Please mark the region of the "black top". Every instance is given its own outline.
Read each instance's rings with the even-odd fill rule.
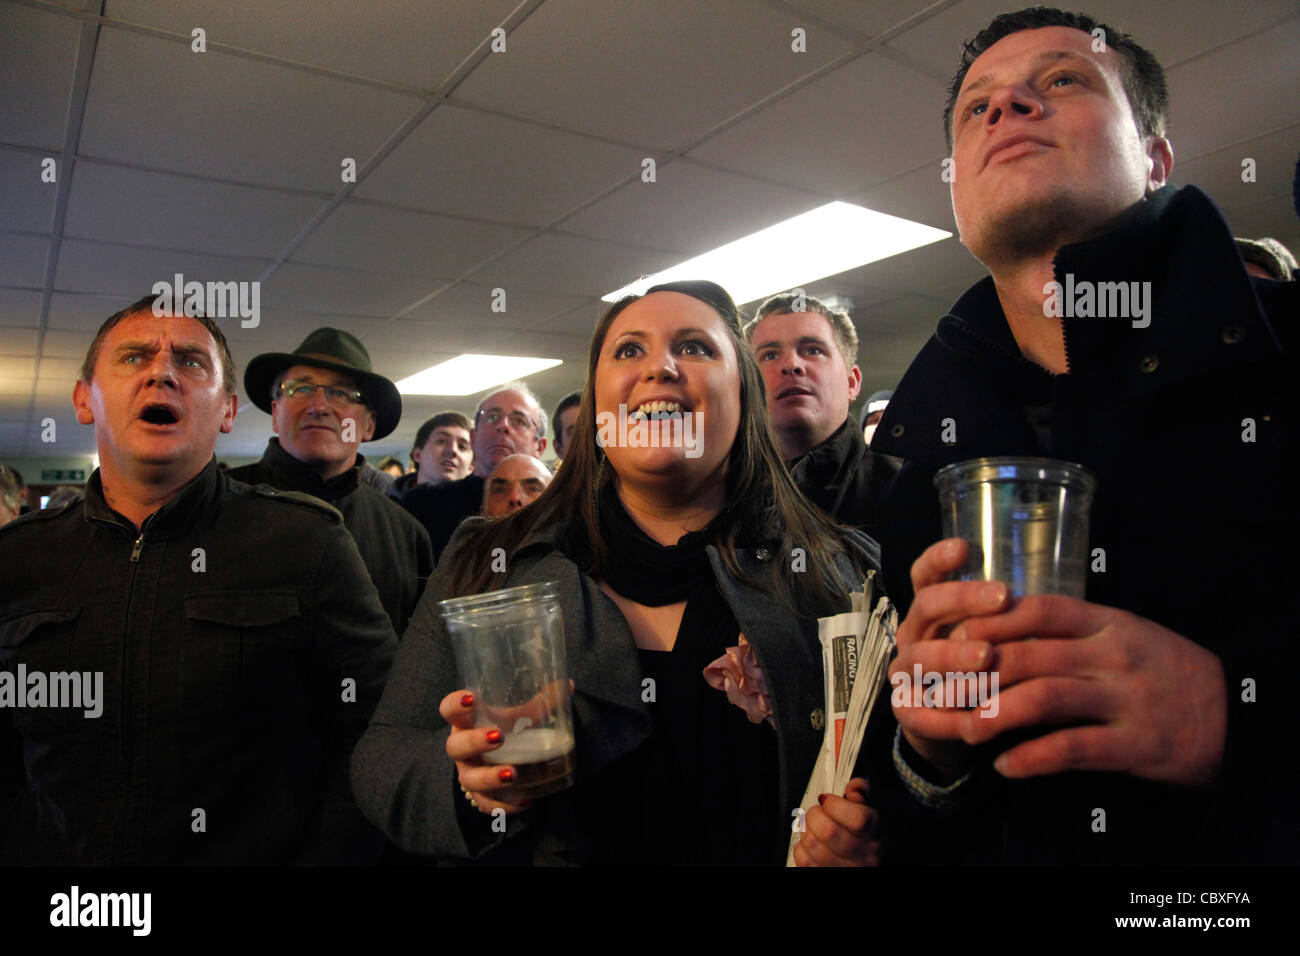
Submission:
[[[435,562],[439,560],[453,533],[464,518],[480,514],[486,480],[475,473],[457,481],[417,485],[409,489],[400,499],[400,504],[423,525],[430,537]]]
[[[642,671],[642,699],[647,702],[654,725],[648,740],[583,787],[578,795],[579,817],[592,840],[593,863],[611,865],[750,864],[771,863],[777,828],[781,828],[776,734],[768,723],[752,724],[743,711],[703,679],[704,668],[738,643],[739,625],[709,572],[704,547],[709,530],[684,536],[676,546],[662,547],[644,534],[624,512],[611,488],[601,500],[602,533],[611,553],[605,576],[615,590],[647,605],[663,605],[687,598],[682,620],[672,651],[638,650]],[[667,559],[678,565],[677,575],[662,567]],[[638,568],[643,572],[638,581],[627,577]]]
[[[764,864],[781,862],[770,858],[775,830],[783,825],[779,815],[776,733],[769,724],[751,724],[743,711],[703,680],[702,669],[737,643],[738,625],[719,598],[726,622],[717,619],[716,611],[688,602],[675,647],[669,652],[638,650],[644,674],[643,697],[654,691],[653,700],[648,701],[653,722],[651,737],[639,748],[609,768],[580,795],[580,819],[585,820],[592,841],[593,863],[600,865]]]

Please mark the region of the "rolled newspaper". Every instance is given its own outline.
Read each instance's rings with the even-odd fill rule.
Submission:
[[[871,611],[874,592],[874,573],[869,571],[861,589],[852,593],[851,611],[819,620],[819,637],[822,647],[825,722],[823,744],[800,805],[791,824],[792,833],[787,858],[787,866],[794,866],[793,851],[804,830],[804,816],[822,793],[844,794],[864,738],[868,720],[885,679],[897,629],[897,614],[887,597],[880,597]]]

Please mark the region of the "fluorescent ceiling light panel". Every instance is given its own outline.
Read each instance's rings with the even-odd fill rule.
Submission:
[[[750,302],[950,237],[952,233],[837,200],[727,244],[601,297],[609,303],[630,294],[641,294],[652,285],[684,279],[707,279],[718,283],[728,290],[737,304]]]
[[[409,376],[395,383],[400,393],[406,395],[464,396],[477,393],[496,385],[512,381],[562,364],[563,360],[529,357],[470,354],[464,354]]]

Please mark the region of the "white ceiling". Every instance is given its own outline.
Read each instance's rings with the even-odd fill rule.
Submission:
[[[946,155],[940,115],[961,42],[1010,5],[1004,0],[365,0],[0,0],[0,459],[92,454],[92,432],[74,423],[69,396],[81,355],[102,319],[179,271],[191,280],[262,280],[260,327],[226,326],[238,366],[262,351],[289,351],[319,325],[346,327],[364,340],[378,369],[395,380],[462,351],[547,355],[565,363],[529,379],[548,406],[581,385],[588,337],[606,293],[636,277],[836,198],[954,230],[939,161]],[[1093,0],[1087,11],[1135,34],[1169,69],[1176,183],[1196,182],[1217,199],[1238,235],[1269,235],[1300,249],[1290,189],[1300,134],[1300,1]],[[866,392],[894,384],[950,302],[983,271],[954,238],[807,286],[813,294],[838,293],[854,301]],[[231,460],[257,456],[270,430],[269,418],[247,402],[217,452]],[[365,451],[403,454],[419,421],[444,407],[473,411],[468,400],[410,399],[399,433]],[[61,424],[56,447],[39,441],[46,416]],[[58,160],[57,183],[40,181],[44,157]],[[807,53],[791,52],[791,29],[806,30]],[[194,27],[206,30],[207,53],[191,52]],[[640,180],[645,156],[657,161],[657,182]],[[356,160],[357,183],[341,182],[343,159]],[[1257,182],[1240,181],[1245,157],[1257,161]],[[508,290],[505,313],[490,309],[495,287]],[[506,52],[491,51],[490,33],[506,30]]]

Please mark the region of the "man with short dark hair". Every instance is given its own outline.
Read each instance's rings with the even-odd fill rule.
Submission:
[[[772,426],[781,451],[800,490],[818,506],[841,521],[871,534],[876,526],[876,508],[881,491],[897,469],[898,462],[870,452],[849,409],[861,386],[861,372],[856,363],[858,336],[847,313],[832,309],[814,297],[800,293],[776,295],[763,302],[743,330],[763,374]]]
[[[414,470],[396,479],[391,497],[399,501],[405,493],[420,485],[457,481],[469,476],[473,467],[473,454],[471,444],[472,422],[459,411],[449,410],[437,414],[426,420],[417,431],[410,454]]]
[[[360,480],[365,459],[357,450],[361,443],[389,435],[401,419],[401,398],[393,382],[373,371],[366,348],[350,333],[329,328],[314,330],[293,353],[266,353],[251,360],[245,372],[245,389],[256,406],[271,414],[274,433],[260,461],[228,472],[236,480],[314,495],[340,510],[398,634],[402,634],[434,565],[427,535],[417,522],[376,489]]]
[[[401,504],[428,530],[436,561],[440,557],[454,530],[465,517],[478,514],[482,504],[486,477],[501,460],[512,454],[526,454],[540,459],[546,447],[547,419],[538,399],[524,382],[516,381],[493,390],[477,406],[471,438],[475,470],[465,478],[437,485],[419,485],[402,497]]]
[[[106,319],[89,350],[73,395],[78,422],[94,426],[100,464],[79,495],[59,508],[34,512],[0,529],[0,561],[6,581],[0,597],[0,678],[25,697],[39,675],[49,694],[0,710],[0,845],[0,865],[107,865],[350,863],[375,861],[383,840],[357,813],[347,776],[350,753],[374,709],[396,648],[394,632],[337,511],[310,497],[239,484],[219,470],[213,453],[219,433],[231,431],[238,407],[229,346],[211,319],[158,313],[151,295]]]
[[[1294,529],[1300,512],[1286,477],[1298,455],[1297,285],[1249,278],[1221,214],[1200,190],[1167,186],[1174,155],[1164,135],[1167,98],[1161,66],[1130,37],[1082,15],[1038,8],[999,17],[966,48],[945,116],[953,156],[952,201],[962,241],[991,273],[959,299],[905,374],[873,440],[873,447],[908,459],[881,507],[885,576],[891,595],[906,610],[891,676],[990,670],[1001,678],[996,711],[919,706],[911,694],[896,694],[892,707],[901,728],[871,781],[896,857],[928,862],[1155,863],[1300,861],[1290,798],[1298,778],[1288,754],[1297,726],[1282,680],[1300,665],[1293,635],[1300,608]],[[1080,463],[1096,477],[1086,601],[1055,595],[1011,599],[1005,585],[946,580],[968,560],[965,543],[942,542],[933,475],[948,463],[1002,454],[1040,456]],[[907,793],[894,803],[892,783]]]
[[[575,426],[581,401],[581,393],[576,391],[570,393],[560,400],[553,413],[552,420],[554,427],[555,442],[554,447],[557,469],[567,452]]]

